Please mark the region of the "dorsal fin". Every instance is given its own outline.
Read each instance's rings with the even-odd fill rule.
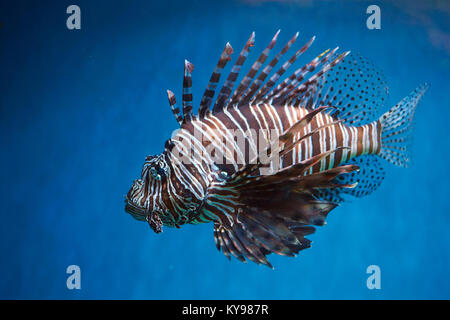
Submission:
[[[315,74],[303,83],[298,86],[289,93],[284,98],[287,103],[291,103],[297,105],[301,103],[302,101],[303,94],[306,92],[320,80],[323,75],[340,62],[350,53],[345,51],[332,61],[326,64]]]
[[[169,90],[167,90],[168,100],[169,100],[169,104],[177,122],[181,125],[183,121],[183,119],[181,115],[180,110],[176,105],[176,100],[175,96],[173,92]]]
[[[193,100],[191,88],[192,86],[192,81],[191,74],[194,68],[194,65],[187,60],[185,60],[184,72],[183,85],[183,94],[182,98],[183,108],[183,115],[184,121],[189,121],[192,119],[193,113],[192,115]]]
[[[269,91],[275,84],[278,80],[296,60],[302,54],[309,48],[314,41],[315,40],[315,36],[314,36],[301,48],[287,61],[282,66],[269,80],[255,95],[255,101],[260,101]]]
[[[299,106],[308,110],[311,111],[316,108],[321,106],[319,102],[318,103],[319,85],[323,82],[323,78],[319,77],[318,79],[310,82],[306,82],[307,84],[301,94],[296,97],[293,103],[294,105]],[[321,62],[325,63],[337,50],[336,48],[324,57]],[[307,69],[309,70],[305,73],[312,72],[316,69],[316,65],[312,65]],[[299,78],[303,79],[304,75],[300,75]],[[315,77],[313,76],[310,78],[312,79]]]
[[[328,54],[329,50],[328,49],[307,64],[296,70],[291,76],[287,78],[268,94],[266,100],[270,99],[275,97],[283,99],[287,93],[297,86],[305,77],[309,72],[311,72],[319,65],[326,62],[330,56],[336,52],[338,48],[336,48]]]
[[[282,49],[260,73],[256,80],[254,80],[249,89],[244,95],[241,100],[241,104],[245,104],[250,102],[255,93],[256,93],[272,70],[274,66],[278,63],[281,58],[289,49],[296,40],[299,33],[297,32],[288,42]]]
[[[231,45],[227,43],[212,74],[209,82],[202,98],[199,109],[199,115],[202,119],[206,114],[212,102],[212,99],[214,96],[217,84],[219,82],[222,70],[230,59],[230,56],[233,52]]]
[[[246,59],[250,50],[250,47],[254,46],[255,40],[255,32],[253,32],[242,50],[226,80],[220,92],[213,108],[213,112],[221,110],[226,103],[232,92],[233,87],[236,80],[239,74],[240,70]]]
[[[253,64],[247,75],[243,78],[238,87],[233,94],[230,101],[230,106],[240,102],[242,96],[245,92],[260,68],[267,58],[271,50],[272,50],[276,43],[280,30],[278,30],[267,47],[263,51],[258,58]]]
[[[356,54],[351,54],[340,63],[332,68],[318,80],[318,90],[315,99],[317,105],[333,105],[336,109],[331,115],[344,120],[346,124],[353,125],[359,125],[371,122],[377,118],[377,110],[383,106],[388,94],[388,87],[382,72],[369,61],[361,56]]]
[[[331,96],[327,92],[334,89],[327,86],[327,82],[334,81],[339,72],[334,73],[330,76],[325,75],[330,71],[336,71],[334,67],[344,59],[350,52],[345,52],[339,55],[335,54],[338,48],[331,51],[327,50],[305,65],[299,68],[275,87],[278,81],[301,55],[309,48],[315,39],[314,36],[305,44],[275,72],[271,74],[272,70],[297,39],[298,33],[293,36],[270,62],[257,74],[267,59],[277,40],[280,31],[279,30],[251,67],[249,71],[239,84],[236,90],[232,93],[233,88],[242,67],[255,41],[255,33],[251,34],[225,81],[214,103],[213,112],[219,112],[226,106],[238,107],[250,103],[270,102],[277,105],[284,104],[301,105],[311,110],[319,106],[328,105],[344,110],[332,102],[341,97]],[[233,52],[231,45],[227,43],[212,74],[199,106],[199,119],[204,118],[209,113],[222,72]],[[183,118],[179,114],[179,110],[175,104],[175,98],[172,92],[168,92],[170,105],[178,122],[189,121],[194,117],[192,111],[193,105],[191,88],[192,84],[191,73],[193,69],[193,64],[186,60],[185,65],[183,83]]]

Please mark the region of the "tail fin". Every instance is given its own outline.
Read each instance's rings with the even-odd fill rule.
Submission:
[[[397,104],[387,112],[382,115],[379,119],[382,126],[381,139],[381,149],[379,155],[386,160],[398,166],[404,167],[408,167],[411,161],[410,156],[410,152],[411,136],[413,119],[416,107],[429,86],[425,83],[414,90],[411,94],[404,98]]]

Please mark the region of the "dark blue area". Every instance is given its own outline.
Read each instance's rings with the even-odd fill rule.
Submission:
[[[410,1],[395,5],[389,1],[380,1],[382,30],[366,29],[367,1],[285,1],[281,3],[194,1],[97,1],[1,1],[0,8],[0,107],[1,152],[0,298],[17,299],[77,298],[220,299],[313,299],[450,298],[449,266],[450,212],[448,183],[450,179],[448,127],[450,116],[450,101],[448,92],[450,19],[448,5],[433,8],[427,1]],[[146,224],[135,220],[124,212],[124,197],[134,179],[138,177],[146,155],[161,153],[165,141],[177,126],[168,106],[165,90],[170,87],[180,98],[184,58],[196,64],[193,79],[194,103],[198,103],[223,46],[228,40],[238,52],[252,31],[256,31],[256,44],[251,57],[264,48],[278,28],[282,29],[279,42],[287,41],[298,29],[301,45],[315,34],[317,41],[297,66],[326,49],[338,47],[365,55],[384,71],[391,89],[386,110],[424,81],[432,85],[417,111],[414,150],[414,165],[407,170],[386,165],[387,177],[380,189],[370,196],[347,203],[330,214],[327,225],[312,236],[313,246],[295,258],[271,257],[275,270],[249,263],[229,262],[214,247],[211,225],[186,226],[179,230],[166,228],[161,235],[154,234]],[[66,8],[71,4],[79,4],[82,14],[82,29],[73,31],[66,29]],[[72,264],[80,265],[82,274],[82,290],[66,289],[66,267]],[[366,268],[373,264],[381,266],[382,290],[368,290]]]

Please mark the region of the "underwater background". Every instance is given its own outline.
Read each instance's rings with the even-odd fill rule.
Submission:
[[[0,298],[5,299],[450,299],[450,262],[449,139],[450,3],[446,1],[222,1],[9,1],[0,2],[0,111],[1,149]],[[177,126],[167,101],[166,89],[172,89],[180,100],[184,59],[189,59],[195,66],[193,77],[194,107],[198,104],[223,47],[228,40],[235,49],[234,60],[252,31],[256,31],[256,43],[241,75],[245,73],[278,29],[282,29],[277,49],[297,31],[301,33],[294,48],[299,48],[315,34],[316,42],[296,63],[297,68],[326,49],[337,47],[364,55],[384,72],[390,88],[390,97],[382,111],[387,110],[423,82],[429,82],[430,88],[416,111],[413,166],[405,170],[386,163],[386,180],[372,195],[344,204],[330,213],[326,224],[309,237],[314,242],[312,248],[301,252],[297,258],[269,256],[275,270],[251,263],[243,264],[234,259],[230,262],[215,249],[212,225],[183,226],[180,230],[165,228],[162,234],[155,234],[146,223],[136,221],[124,211],[124,198],[133,180],[138,178],[145,156],[161,153],[165,142]],[[81,30],[68,30],[66,8],[73,3],[81,8]],[[369,30],[366,25],[368,5],[377,4],[381,10],[381,30]],[[81,290],[68,290],[66,267],[77,264],[81,269]],[[381,269],[381,290],[368,290],[366,268],[375,264]]]

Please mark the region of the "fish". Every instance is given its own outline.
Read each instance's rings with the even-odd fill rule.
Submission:
[[[125,198],[125,211],[138,220],[147,222],[153,231],[161,233],[163,226],[179,228],[183,225],[212,223],[215,246],[229,259],[233,257],[242,262],[250,261],[273,268],[267,256],[271,254],[294,257],[312,245],[309,237],[318,227],[326,224],[327,214],[347,200],[369,195],[379,187],[385,176],[385,165],[390,163],[402,167],[410,167],[412,130],[416,107],[430,85],[423,83],[394,106],[380,115],[389,93],[385,76],[370,60],[349,51],[338,53],[339,48],[327,49],[292,72],[289,68],[314,44],[314,36],[287,59],[285,55],[298,39],[298,32],[273,55],[280,29],[275,35],[253,63],[246,74],[238,81],[240,72],[255,43],[255,32],[251,34],[225,78],[220,81],[233,52],[232,46],[227,42],[219,58],[199,104],[197,114],[193,113],[192,74],[195,66],[185,59],[184,68],[181,110],[177,105],[175,94],[167,89],[169,105],[179,126],[167,141],[161,154],[146,157],[139,178],[134,181]],[[281,60],[287,61],[277,68]]]

